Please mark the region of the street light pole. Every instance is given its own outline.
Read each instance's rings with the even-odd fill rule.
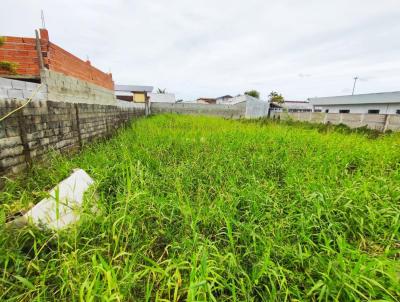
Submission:
[[[354,76],[354,82],[353,86],[352,95],[354,95],[355,88],[356,82],[358,79],[357,75],[355,78]]]

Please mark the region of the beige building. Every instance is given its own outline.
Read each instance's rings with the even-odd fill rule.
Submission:
[[[216,100],[215,98],[211,98],[201,97],[202,98],[198,98],[196,101],[197,103],[202,104],[216,104]]]
[[[148,94],[152,92],[154,87],[150,86],[146,86],[128,85],[115,85],[115,94],[117,99],[124,101],[126,101],[138,103],[145,103],[149,98]]]

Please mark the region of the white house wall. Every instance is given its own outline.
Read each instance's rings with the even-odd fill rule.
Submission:
[[[329,113],[339,113],[339,110],[350,110],[350,113],[368,113],[368,110],[379,110],[379,114],[396,114],[396,110],[400,110],[400,103],[387,103],[385,104],[354,104],[332,105],[318,105],[314,106],[314,112],[316,108],[317,109],[321,109],[322,113],[329,109]]]
[[[156,93],[148,93],[148,96],[150,100],[150,102],[156,102],[171,103],[175,103],[176,101],[175,94],[171,93],[166,93],[162,94]]]
[[[376,93],[364,94],[348,95],[342,96],[324,97],[310,98],[309,101],[314,105],[336,105],[357,104],[361,105],[362,104],[381,104],[396,103],[400,103],[400,91],[393,92],[388,92]]]
[[[260,101],[260,100],[251,96],[247,95],[241,95],[225,100],[217,100],[217,104],[236,104],[249,101]]]

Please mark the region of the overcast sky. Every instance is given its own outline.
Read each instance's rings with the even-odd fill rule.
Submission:
[[[46,26],[49,31],[51,41],[68,50],[82,59],[89,57],[93,65],[105,71],[112,71],[114,80],[118,84],[152,85],[176,93],[177,97],[189,100],[202,96],[213,97],[228,94],[235,95],[250,89],[257,89],[265,99],[271,90],[279,91],[289,100],[303,100],[309,97],[350,94],[354,76],[360,77],[355,93],[364,93],[400,90],[400,0],[248,0],[244,1],[226,0],[139,0],[82,0],[78,1],[68,0],[12,0],[2,1],[0,13],[0,35],[33,36],[35,28],[41,27],[40,9],[44,9]]]

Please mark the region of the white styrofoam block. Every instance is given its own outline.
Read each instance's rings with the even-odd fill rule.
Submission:
[[[80,215],[79,211],[82,207],[83,197],[85,192],[94,181],[83,169],[75,169],[73,173],[67,178],[61,182],[49,192],[50,197],[43,199],[23,216],[27,221],[39,226],[44,226],[53,229],[62,229],[79,220]]]

